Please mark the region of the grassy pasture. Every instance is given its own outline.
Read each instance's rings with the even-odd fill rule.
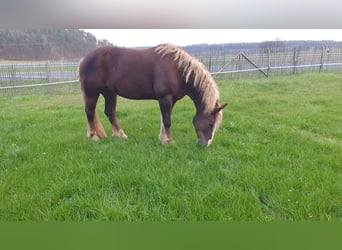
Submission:
[[[118,119],[129,138],[127,140],[108,138],[96,143],[86,138],[86,122],[81,94],[45,95],[29,95],[0,98],[0,221],[32,220],[36,221],[91,220],[167,221],[176,220],[196,221],[201,220],[267,221],[280,220],[300,221],[317,220],[342,220],[342,74],[306,74],[265,79],[218,82],[222,101],[230,104],[224,112],[223,124],[210,147],[204,148],[196,145],[196,137],[192,124],[195,108],[190,99],[186,98],[177,103],[173,111],[172,135],[176,143],[162,147],[158,139],[160,115],[156,101],[135,101],[118,99]],[[109,135],[110,126],[102,111],[104,107],[102,98],[98,105],[98,111],[103,124]]]

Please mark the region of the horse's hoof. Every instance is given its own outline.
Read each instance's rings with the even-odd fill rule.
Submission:
[[[161,141],[162,143],[162,145],[167,145],[174,144],[174,141],[171,139],[167,140],[163,140]]]
[[[123,134],[122,133],[120,137],[126,139],[129,137],[124,133]]]
[[[96,133],[91,133],[87,132],[87,137],[92,140],[97,141],[101,140],[100,139]]]
[[[117,137],[118,138],[120,137],[126,139],[129,137],[122,131],[118,132],[113,132],[112,137]]]
[[[91,140],[92,138],[92,140],[97,142],[98,141],[101,139],[96,135],[94,135],[90,137]]]

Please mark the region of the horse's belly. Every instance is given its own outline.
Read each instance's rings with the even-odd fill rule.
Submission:
[[[155,95],[153,89],[152,84],[134,83],[121,83],[115,88],[115,92],[120,96],[124,97],[124,98],[140,100],[138,99],[155,99]]]
[[[120,93],[119,91],[118,95],[125,98],[130,99],[138,100],[149,99],[156,99],[154,95],[152,94],[144,93],[140,94],[130,93],[129,94],[125,93]]]

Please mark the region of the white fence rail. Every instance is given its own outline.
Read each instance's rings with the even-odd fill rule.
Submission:
[[[330,63],[326,64],[320,64],[302,65],[298,65],[292,66],[294,65],[282,66],[275,66],[256,68],[243,69],[239,70],[223,71],[211,72],[212,75],[227,74],[237,73],[248,72],[263,70],[274,70],[285,69],[304,68],[317,68],[322,67],[322,66],[326,68],[330,67],[334,67],[338,66],[341,67],[341,72],[342,70],[342,63]]]
[[[44,83],[32,84],[22,85],[14,86],[10,86],[0,87],[0,90],[11,89],[23,88],[38,87],[47,86],[63,84],[74,83],[78,82],[78,80],[73,80],[69,81],[64,81],[56,82]]]

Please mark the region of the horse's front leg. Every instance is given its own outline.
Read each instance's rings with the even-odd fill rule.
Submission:
[[[105,113],[107,116],[112,126],[112,135],[113,137],[117,137],[128,138],[128,137],[122,129],[117,121],[116,114],[117,95],[111,92],[106,92],[105,94],[104,92],[105,104]]]
[[[172,142],[173,141],[171,135],[170,131],[171,123],[171,112],[174,104],[171,97],[167,97],[160,100],[159,99],[159,104],[161,112],[161,126],[160,131],[159,138],[163,145],[164,144],[168,144]]]

